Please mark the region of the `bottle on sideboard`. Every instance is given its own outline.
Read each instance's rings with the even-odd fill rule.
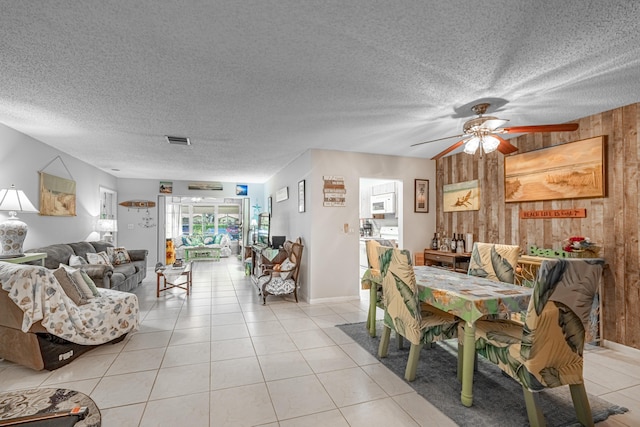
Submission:
[[[434,236],[431,242],[431,249],[433,250],[437,250],[438,248],[438,244],[437,233],[434,232]]]
[[[450,247],[451,252],[453,252],[455,253],[457,249],[457,244],[456,235],[457,234],[453,233],[453,236],[451,240]]]
[[[462,238],[462,234],[459,234],[458,237],[456,252],[459,253],[464,253],[465,251],[464,243],[464,239]]]

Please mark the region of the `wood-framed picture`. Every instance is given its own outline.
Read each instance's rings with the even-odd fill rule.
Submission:
[[[302,180],[298,182],[298,212],[303,213],[301,212],[305,212],[305,180]]]
[[[76,216],[76,181],[40,172],[40,216]]]
[[[605,136],[599,136],[592,138],[563,144],[505,157],[504,165],[505,171],[505,202],[518,202],[569,199],[605,197]]]
[[[478,179],[469,181],[443,185],[443,212],[466,211],[479,210],[480,203]]]
[[[419,213],[429,213],[429,181],[424,179],[414,179],[414,212]]]

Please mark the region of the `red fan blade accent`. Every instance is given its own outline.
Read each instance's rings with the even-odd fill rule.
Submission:
[[[412,147],[428,143],[435,142],[448,139],[462,137],[465,135],[463,134],[459,134],[461,135],[455,135],[441,138],[427,141],[423,142],[417,143],[412,144],[411,147]]]
[[[568,123],[566,124],[538,125],[526,126],[520,126],[504,128],[502,133],[525,133],[548,132],[565,132],[574,131],[578,129],[579,125],[578,123]]]
[[[518,150],[519,149],[506,140],[497,135],[491,135],[499,140],[500,140],[500,144],[497,148],[498,151],[505,155],[510,154]]]
[[[447,154],[453,151],[465,143],[465,140],[460,140],[440,153],[433,157],[432,160],[437,160],[441,158]]]

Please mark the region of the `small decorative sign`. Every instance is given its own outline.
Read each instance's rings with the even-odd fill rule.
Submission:
[[[541,219],[564,218],[586,218],[586,208],[580,208],[578,209],[569,209],[547,210],[526,210],[520,211],[520,219]]]
[[[346,206],[346,191],[344,183],[344,177],[340,176],[323,176],[324,185],[323,188],[323,194],[324,198],[323,202],[323,206],[328,207],[342,207]]]

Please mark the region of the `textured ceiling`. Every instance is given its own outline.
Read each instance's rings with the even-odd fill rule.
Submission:
[[[509,120],[509,126],[559,123],[640,101],[640,1],[487,0],[483,1],[263,0],[226,0],[47,1],[1,0],[0,7],[0,122],[120,177],[137,178],[263,182],[308,148],[319,148],[429,158],[456,141],[452,139],[411,148],[410,144],[461,133],[462,123],[473,115],[469,107],[478,100],[492,97],[494,106],[487,112]],[[169,146],[163,135],[189,136],[193,146]]]

